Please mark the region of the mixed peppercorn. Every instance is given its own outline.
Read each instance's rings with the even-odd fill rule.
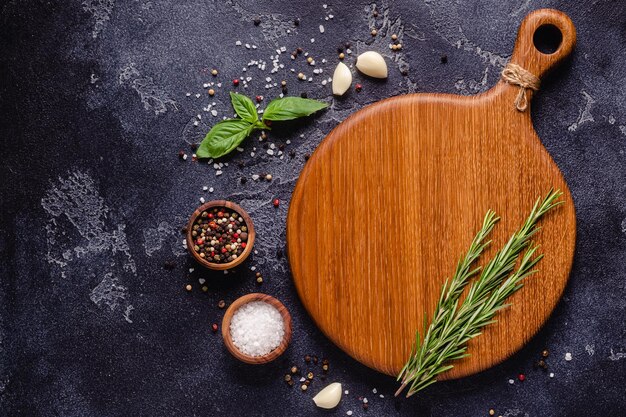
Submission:
[[[193,250],[201,257],[212,263],[229,263],[240,257],[246,247],[248,238],[248,228],[242,217],[237,213],[224,207],[214,207],[201,213],[195,221],[191,232],[194,245]]]

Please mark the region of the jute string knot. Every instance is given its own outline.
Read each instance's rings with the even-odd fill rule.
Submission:
[[[514,103],[517,110],[521,112],[525,111],[528,106],[528,101],[526,91],[526,89],[531,89],[534,91],[538,91],[540,87],[540,79],[530,72],[518,65],[512,63],[508,63],[502,72],[502,79],[509,84],[520,86],[519,91]]]

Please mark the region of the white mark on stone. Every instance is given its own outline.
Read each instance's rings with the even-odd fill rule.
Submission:
[[[124,317],[127,322],[132,324],[133,322],[130,317],[131,312],[134,310],[134,306],[129,304],[126,308],[124,313]]]
[[[136,265],[131,255],[125,232],[125,224],[108,226],[106,222],[111,211],[105,204],[96,187],[94,180],[86,173],[76,171],[63,178],[57,178],[41,201],[41,205],[51,218],[45,227],[47,239],[47,262],[58,268],[62,277],[67,279],[66,270],[77,276],[84,274],[83,266],[78,264],[81,269],[73,271],[67,268],[69,264],[83,258],[97,261],[102,259],[103,253],[109,252],[105,257],[114,265],[121,263],[121,273],[128,272],[136,275]],[[105,304],[113,311],[127,296],[127,288],[118,283],[118,279],[113,277],[113,273],[109,272],[91,292],[90,299],[100,306]]]
[[[610,355],[608,358],[612,361],[616,361],[626,358],[626,352],[614,352],[612,348],[610,350]]]
[[[592,107],[595,102],[594,98],[587,93],[584,89],[581,93],[586,101],[584,108],[582,108],[579,114],[577,121],[571,124],[567,129],[572,132],[577,130],[582,124],[589,122],[595,122],[594,118],[590,112]]]
[[[593,344],[589,344],[585,346],[585,348],[586,352],[590,355],[588,356],[593,356],[595,352],[595,346]]]
[[[101,308],[105,303],[112,312],[119,306],[122,301],[126,299],[128,292],[127,288],[119,284],[117,278],[113,277],[113,273],[106,273],[102,281],[91,291],[90,299]],[[126,318],[126,313],[123,314]]]
[[[113,10],[115,4],[115,0],[85,0],[82,2],[83,10],[90,13],[95,21],[94,27],[92,31],[92,38],[97,38],[104,28],[105,24],[110,20],[110,16]]]
[[[623,135],[626,135],[626,125],[620,125],[619,127],[620,131]]]
[[[154,111],[156,115],[165,113],[170,108],[177,110],[176,101],[172,99],[164,89],[156,85],[152,77],[144,77],[136,68],[134,63],[129,63],[121,69],[118,78],[119,84],[129,86],[138,93],[145,109]]]
[[[481,57],[492,66],[503,68],[508,61],[510,55],[503,55],[490,51],[484,49],[473,42],[466,37],[461,27],[461,21],[459,8],[465,11],[464,6],[455,3],[431,0],[425,0],[425,4],[430,10],[436,33],[456,48],[471,52]]]
[[[481,92],[485,91],[489,88],[487,84],[488,80],[489,67],[486,67],[482,78],[480,81],[472,80],[467,81],[463,79],[459,80],[455,83],[455,88],[463,94],[466,95],[472,95]]]

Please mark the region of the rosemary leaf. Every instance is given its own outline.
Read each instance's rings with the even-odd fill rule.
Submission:
[[[491,242],[485,240],[499,219],[491,209],[486,214],[481,228],[474,238],[466,254],[458,262],[454,275],[443,284],[439,300],[428,328],[425,320],[422,340],[418,329],[408,361],[398,376],[397,380],[402,382],[395,396],[408,387],[407,397],[419,392],[437,381],[437,376],[453,368],[452,362],[468,356],[467,344],[471,339],[480,335],[484,327],[495,322],[495,315],[501,310],[509,306],[505,301],[523,286],[523,280],[536,272],[535,267],[544,255],[536,255],[538,246],[532,244],[531,239],[539,230],[537,224],[543,215],[562,202],[558,200],[562,192],[550,190],[546,197],[536,201],[526,221],[484,267],[471,268]],[[467,297],[459,304],[460,298],[467,286]],[[477,279],[470,284],[469,280],[478,275]]]

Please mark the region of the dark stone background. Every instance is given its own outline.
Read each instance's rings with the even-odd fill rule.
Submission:
[[[194,1],[99,0],[71,1],[13,0],[0,5],[0,217],[0,416],[210,416],[345,415],[349,409],[359,416],[481,416],[493,407],[502,416],[626,416],[625,278],[626,274],[626,4],[622,1],[451,1],[339,2],[329,3],[280,0]],[[542,6],[565,10],[577,25],[579,42],[571,61],[545,82],[533,105],[533,120],[540,137],[565,175],[575,198],[578,220],[578,242],[574,268],[564,298],[543,330],[518,355],[479,375],[437,385],[409,400],[393,401],[394,380],[363,367],[334,347],[315,327],[296,296],[283,251],[288,200],[305,158],[335,125],[360,107],[385,97],[417,91],[474,94],[493,86],[513,47],[517,26],[526,13]],[[284,159],[266,154],[256,136],[245,142],[245,151],[226,158],[221,177],[207,163],[181,162],[176,154],[198,140],[217,119],[233,113],[227,100],[233,76],[253,76],[245,93],[275,98],[280,88],[265,89],[265,77],[288,80],[289,92],[332,101],[332,107],[321,116],[271,132],[270,143],[287,144]],[[258,230],[257,253],[236,274],[214,277],[196,267],[182,249],[179,230],[202,196],[237,201],[250,211]],[[291,311],[295,325],[293,341],[286,354],[270,366],[250,367],[232,359],[208,326],[223,316],[216,303],[258,290],[277,296]],[[382,51],[391,69],[387,82],[376,82],[354,75],[364,90],[336,101],[319,81],[333,74],[337,45],[350,40],[354,53],[345,60],[350,63],[367,48]],[[330,358],[330,380],[341,381],[350,392],[334,413],[318,411],[309,398],[322,386],[318,379],[307,394],[281,380],[292,363],[302,367],[304,353]],[[300,45],[312,54],[324,73],[316,76],[302,58],[292,63],[287,53]],[[211,101],[202,85],[215,80],[206,71],[218,67],[223,84]],[[554,378],[532,367],[544,347],[550,349],[549,366]],[[279,58],[286,67],[271,75],[271,56],[283,45],[288,51]],[[389,35],[399,33],[405,49],[394,55],[388,49]],[[250,181],[251,175],[269,172],[275,177],[271,183]],[[266,70],[242,68],[253,59],[268,61]],[[314,82],[298,82],[291,68],[313,76]],[[264,273],[265,284],[256,287],[251,266]],[[199,290],[198,278],[207,279],[211,287],[207,295]],[[522,371],[528,376],[526,382],[507,383]],[[366,396],[372,406],[364,412],[357,397]],[[214,100],[217,118],[202,109]],[[169,259],[178,265],[170,272],[162,267]],[[257,45],[257,50],[235,45],[235,41]],[[188,281],[195,285],[191,295],[182,289]],[[270,203],[275,196],[283,201],[277,210]],[[373,24],[380,32],[375,39],[369,33]],[[193,126],[195,114],[203,114],[198,127]],[[214,194],[202,191],[204,185],[215,188]],[[564,361],[565,352],[572,352],[573,361]],[[374,387],[386,398],[371,394]]]

